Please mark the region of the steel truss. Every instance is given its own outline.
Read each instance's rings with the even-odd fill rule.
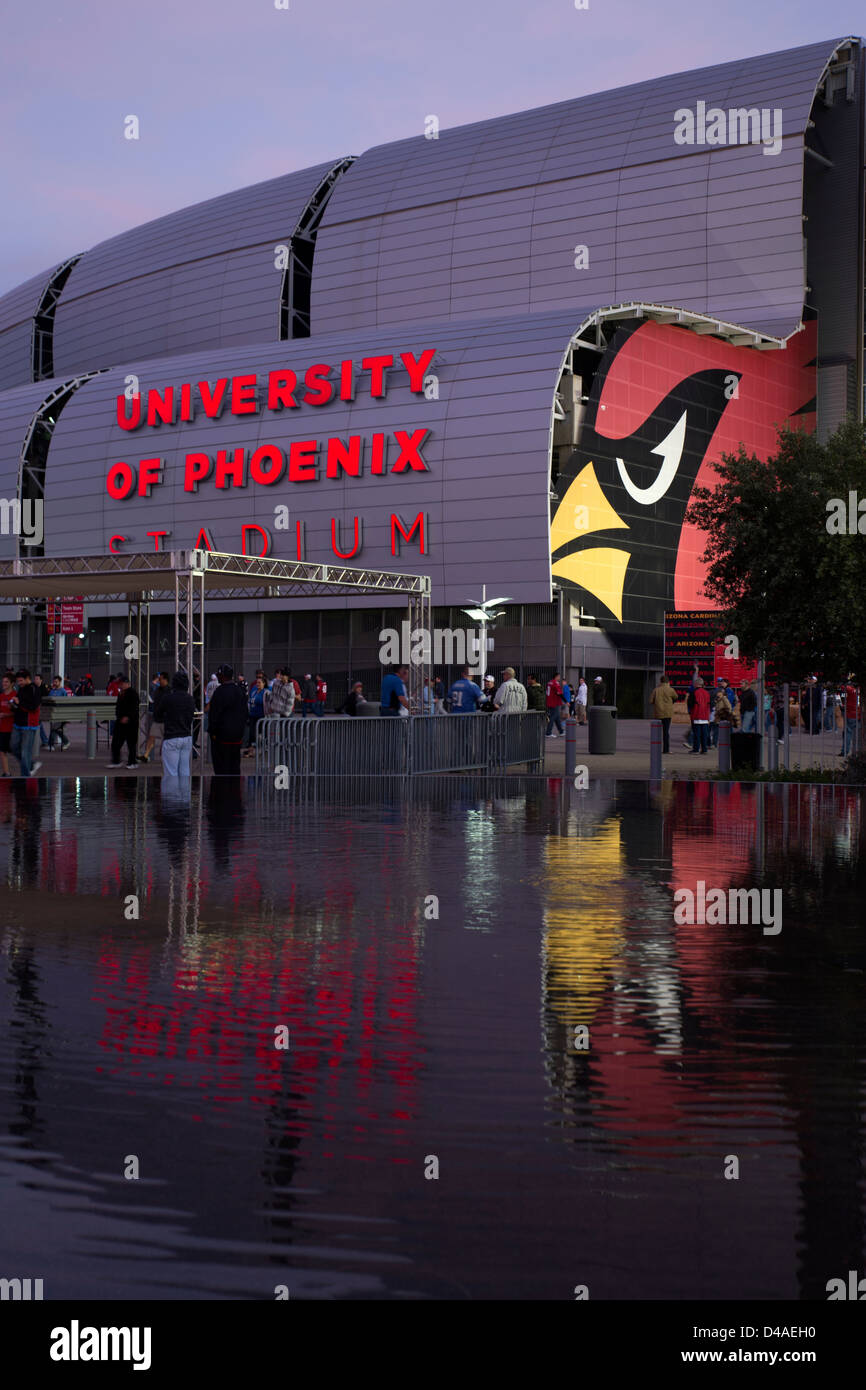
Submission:
[[[146,696],[150,681],[150,603],[173,601],[175,617],[175,669],[187,672],[196,702],[196,718],[202,720],[203,693],[207,677],[204,636],[207,599],[347,597],[369,594],[403,595],[407,602],[410,633],[420,629],[427,634],[418,662],[409,659],[409,695],[412,712],[422,714],[424,682],[430,676],[431,614],[431,582],[428,576],[197,550],[104,556],[34,557],[0,561],[0,600],[19,604],[81,596],[90,601],[127,604],[129,657],[124,652],[133,686]]]

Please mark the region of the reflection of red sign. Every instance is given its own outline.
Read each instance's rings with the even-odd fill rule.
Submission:
[[[736,688],[742,686],[743,682],[757,680],[758,676],[758,669],[757,662],[743,657],[737,658],[725,657],[725,643],[717,643],[715,649],[715,676],[717,683],[722,681]]]
[[[46,603],[46,617],[49,634],[77,634],[84,629],[84,603],[83,598],[79,598],[60,603],[50,602]]]

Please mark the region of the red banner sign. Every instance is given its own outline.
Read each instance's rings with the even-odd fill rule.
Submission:
[[[757,662],[744,657],[734,658],[725,655],[725,643],[717,643],[715,649],[715,676],[717,684],[722,682],[735,688],[739,688],[746,682],[757,680],[758,676],[758,667]]]
[[[77,598],[60,603],[50,602],[46,603],[46,617],[49,634],[77,634],[85,629],[84,612],[84,598]]]
[[[711,611],[684,611],[665,613],[665,671],[675,689],[681,696],[691,683],[696,666],[705,683],[709,685],[713,682],[718,613]]]

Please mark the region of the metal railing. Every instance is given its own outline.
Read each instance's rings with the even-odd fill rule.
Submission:
[[[283,766],[290,776],[383,776],[466,771],[500,772],[512,764],[530,764],[539,770],[543,767],[545,718],[541,713],[529,712],[513,714],[359,718],[350,716],[304,717],[264,717],[257,722],[256,773],[269,774]]]

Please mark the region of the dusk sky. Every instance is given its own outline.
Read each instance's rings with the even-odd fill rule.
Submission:
[[[141,222],[236,188],[422,131],[425,115],[437,114],[441,129],[688,69],[862,32],[853,4],[831,0],[817,6],[804,0],[659,0],[589,0],[589,10],[576,10],[574,0],[442,0],[432,4],[394,0],[288,0],[289,10],[276,9],[274,0],[84,0],[41,0],[30,4],[4,0],[0,52],[0,109],[3,123],[0,294],[51,265]],[[140,140],[124,139],[124,118],[138,116]]]

